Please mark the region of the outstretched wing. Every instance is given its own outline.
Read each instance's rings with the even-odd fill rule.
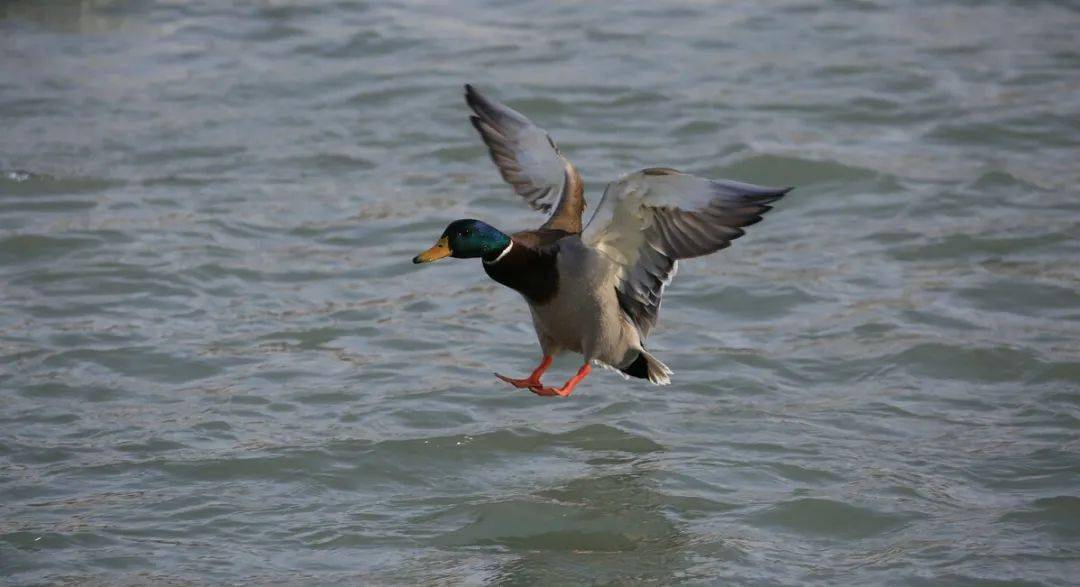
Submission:
[[[772,204],[792,188],[772,188],[725,180],[711,180],[664,168],[651,168],[630,174],[607,185],[599,207],[581,236],[584,242],[617,264],[617,294],[621,307],[636,326],[643,340],[655,324],[663,292],[677,271],[677,260],[708,254],[729,246],[730,242],[745,233],[741,228],[758,222]]]
[[[581,231],[581,215],[585,206],[582,180],[577,170],[560,152],[548,134],[520,113],[500,103],[482,96],[473,86],[466,84],[465,99],[475,115],[470,117],[472,123],[488,146],[492,160],[497,166],[503,178],[535,209],[551,213],[550,219],[542,226],[577,233]]]

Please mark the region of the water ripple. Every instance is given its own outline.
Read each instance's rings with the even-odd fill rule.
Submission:
[[[783,2],[604,7],[583,3],[318,3],[98,2],[0,3],[1,66],[0,152],[0,570],[16,584],[749,584],[1075,584],[1080,440],[1077,152],[1080,141],[1075,10],[1059,3]],[[500,384],[490,372],[526,375],[540,356],[520,297],[486,280],[476,263],[448,262],[419,269],[409,262],[455,217],[478,217],[514,231],[540,222],[505,187],[470,127],[460,97],[462,82],[473,82],[536,119],[584,173],[590,210],[610,177],[653,164],[796,189],[729,251],[681,263],[649,348],[677,372],[663,390],[598,371],[568,401],[546,401]],[[575,358],[558,358],[544,381],[561,381],[579,367]]]

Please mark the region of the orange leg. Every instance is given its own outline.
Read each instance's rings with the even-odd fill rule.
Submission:
[[[581,367],[577,373],[560,388],[545,387],[538,385],[534,386],[530,386],[530,390],[538,395],[545,396],[558,396],[565,397],[569,396],[578,383],[580,383],[591,371],[591,365],[587,363]]]
[[[532,372],[528,378],[524,379],[518,379],[510,378],[495,372],[496,377],[518,388],[524,388],[543,387],[540,379],[543,373],[548,369],[552,362],[552,356],[546,354],[542,360],[541,364]]]

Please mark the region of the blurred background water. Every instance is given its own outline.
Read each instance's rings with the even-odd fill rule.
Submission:
[[[934,1],[611,3],[558,2],[14,1],[0,2],[0,578],[12,584],[363,583],[1066,585],[1080,578],[1080,72],[1080,10],[1074,2]],[[605,183],[623,172],[661,164],[704,175],[799,187],[730,251],[683,264],[650,343],[676,373],[672,387],[657,388],[598,371],[568,400],[543,399],[496,382],[491,371],[525,375],[539,356],[524,303],[465,261],[418,268],[409,263],[453,218],[477,217],[512,231],[540,223],[503,185],[468,121],[460,92],[466,81],[524,111],[551,133],[584,174],[593,208]],[[579,365],[571,356],[557,361],[551,381],[560,381]]]

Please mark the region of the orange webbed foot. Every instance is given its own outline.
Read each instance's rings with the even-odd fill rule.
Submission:
[[[579,369],[579,371],[560,388],[545,387],[540,385],[530,386],[529,389],[534,393],[541,396],[555,396],[566,397],[570,395],[574,389],[591,371],[591,366],[587,363]]]
[[[530,391],[540,396],[556,396],[565,397],[569,396],[572,391],[572,387],[568,388],[555,388],[538,385],[529,387]]]
[[[539,378],[534,379],[530,378],[520,379],[511,378],[500,374],[496,372],[494,375],[501,380],[512,385],[517,388],[529,388],[542,386]]]
[[[541,364],[530,374],[528,378],[522,379],[517,379],[504,376],[498,373],[494,373],[497,378],[512,385],[517,388],[524,388],[543,387],[540,379],[542,375],[552,363],[552,357],[546,354],[542,360]]]

